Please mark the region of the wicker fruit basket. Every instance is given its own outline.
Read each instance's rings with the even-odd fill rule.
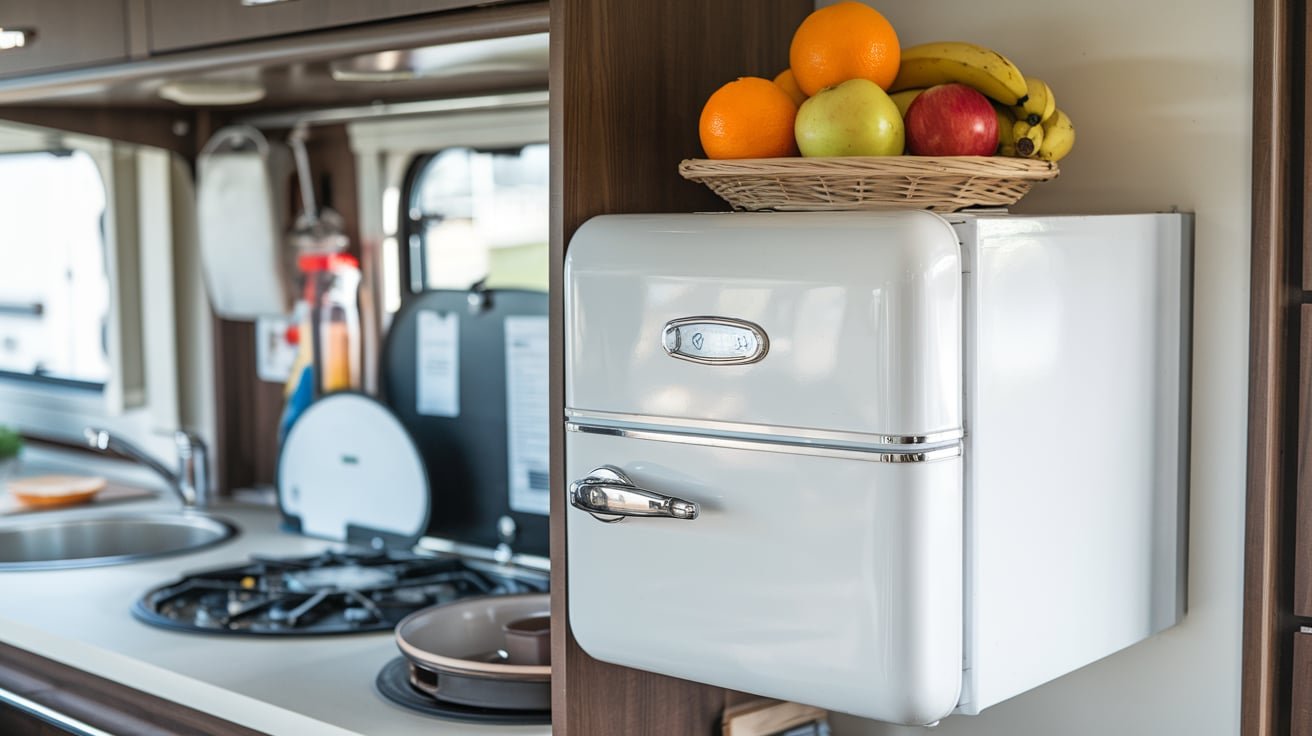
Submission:
[[[703,183],[738,210],[766,210],[811,211],[913,208],[949,212],[972,206],[1006,206],[1016,202],[1029,191],[1033,183],[1053,179],[1060,173],[1055,163],[1031,159],[1000,157],[939,157],[893,156],[885,157],[789,158],[721,160],[691,159],[680,162],[679,173],[687,179]]]

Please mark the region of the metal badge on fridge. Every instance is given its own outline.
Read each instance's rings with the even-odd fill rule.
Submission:
[[[714,365],[743,365],[757,362],[764,358],[769,348],[769,338],[760,326],[744,320],[722,317],[698,316],[673,320],[667,323],[662,334],[662,345],[669,356],[696,363]]]

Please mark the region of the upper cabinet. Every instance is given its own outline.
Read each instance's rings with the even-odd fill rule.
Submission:
[[[126,58],[128,53],[125,3],[121,0],[42,0],[38,2],[0,2],[0,77],[111,62]]]
[[[148,0],[150,29],[150,48],[153,53],[172,51],[401,17],[474,6],[494,4],[484,0],[299,0]]]

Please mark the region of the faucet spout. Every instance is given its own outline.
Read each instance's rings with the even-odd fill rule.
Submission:
[[[90,448],[103,452],[110,452],[123,456],[149,468],[166,481],[171,489],[180,499],[184,506],[191,508],[203,508],[207,505],[210,485],[207,449],[203,441],[194,434],[181,431],[173,433],[177,450],[178,468],[176,472],[169,469],[144,450],[104,429],[88,427],[84,431],[84,436]]]
[[[90,427],[84,428],[84,435],[90,447],[102,451],[107,451],[109,447],[109,441],[110,437],[107,431]]]

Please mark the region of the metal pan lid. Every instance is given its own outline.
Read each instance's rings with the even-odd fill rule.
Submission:
[[[461,600],[421,610],[403,619],[396,628],[395,636],[398,647],[406,658],[419,667],[437,672],[505,679],[550,679],[551,666],[490,662],[482,655],[504,649],[506,640],[504,626],[514,620],[550,614],[550,594],[531,594],[488,596]]]

